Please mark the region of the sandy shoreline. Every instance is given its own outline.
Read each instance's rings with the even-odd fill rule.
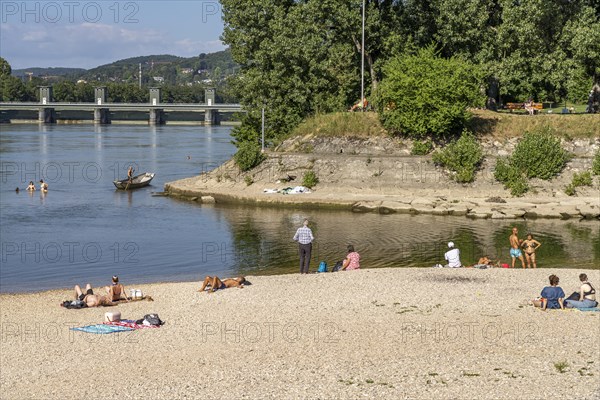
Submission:
[[[453,270],[400,268],[394,269],[372,269],[334,274],[288,275],[248,277],[252,284],[242,290],[230,289],[212,294],[198,293],[199,282],[134,285],[153,297],[155,302],[132,302],[112,308],[64,310],[57,305],[72,294],[65,289],[31,294],[0,294],[2,337],[0,354],[2,399],[64,399],[89,397],[118,398],[348,398],[489,399],[598,398],[600,383],[600,313],[572,311],[540,311],[527,305],[527,300],[538,295],[551,273],[557,274],[567,295],[577,288],[579,270],[560,269],[516,270]],[[137,318],[154,311],[167,323],[159,329],[107,335],[96,335],[70,331],[69,327],[101,322],[105,311],[119,309],[125,318]],[[591,282],[599,286],[600,270],[587,270]],[[565,372],[558,372],[559,363],[565,363]]]

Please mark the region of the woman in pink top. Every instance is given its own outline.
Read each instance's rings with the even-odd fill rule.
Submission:
[[[346,258],[343,263],[342,270],[350,270],[359,269],[360,267],[359,260],[360,262],[360,255],[354,249],[353,245],[348,245],[348,253]]]

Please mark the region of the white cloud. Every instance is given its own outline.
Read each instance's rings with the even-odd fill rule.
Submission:
[[[91,68],[125,58],[154,54],[170,54],[188,57],[204,52],[220,51],[225,47],[220,40],[209,40],[205,41],[189,38],[173,40],[168,33],[158,29],[144,28],[140,26],[131,29],[116,25],[84,22],[83,23],[64,25],[37,25],[34,30],[25,25],[12,25],[9,30],[6,25],[2,25],[2,34],[0,38],[0,56],[4,57],[15,69],[37,66],[46,67],[53,66]]]
[[[44,42],[48,40],[48,33],[44,31],[28,31],[30,32],[25,32],[22,38],[23,41],[28,42]]]

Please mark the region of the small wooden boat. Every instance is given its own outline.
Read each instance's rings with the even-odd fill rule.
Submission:
[[[128,190],[140,188],[149,185],[155,174],[148,172],[144,173],[133,177],[131,181],[128,179],[118,180],[112,181],[117,189]]]

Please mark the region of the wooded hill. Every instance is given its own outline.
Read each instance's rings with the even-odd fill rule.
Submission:
[[[12,75],[18,77],[25,77],[29,71],[36,77],[47,77],[48,82],[54,82],[62,80],[68,80],[75,81],[80,80],[100,82],[133,83],[138,83],[139,64],[142,64],[142,81],[143,85],[164,83],[172,85],[189,83],[206,80],[218,81],[229,75],[234,74],[238,68],[237,64],[232,60],[231,53],[229,49],[223,51],[207,54],[203,53],[196,57],[185,58],[172,55],[154,55],[133,57],[117,61],[90,69],[70,68],[41,68],[37,67],[13,70]]]

